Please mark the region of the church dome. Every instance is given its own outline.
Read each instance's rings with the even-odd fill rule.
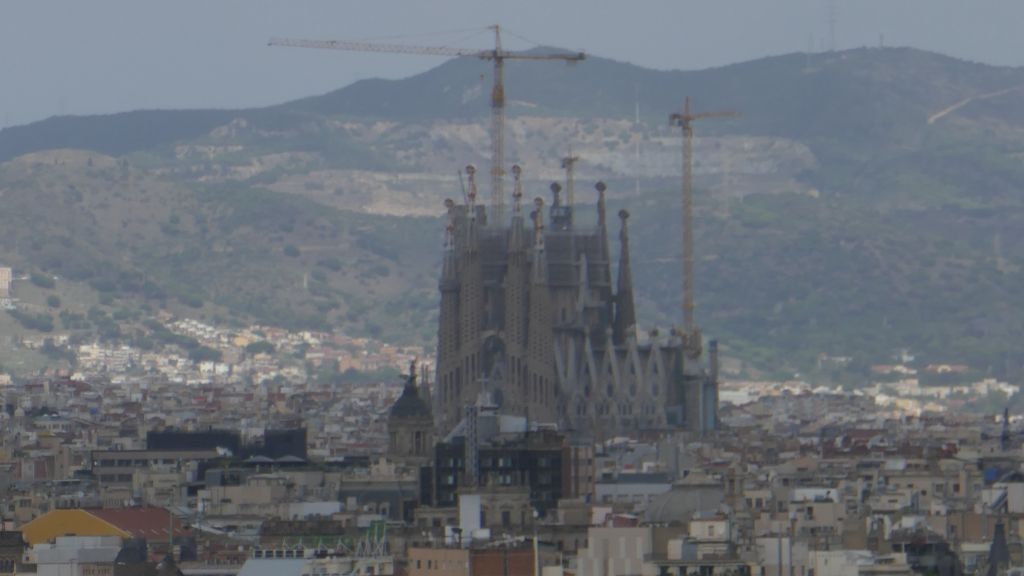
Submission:
[[[390,418],[401,418],[405,419],[420,418],[432,418],[432,414],[430,408],[425,400],[420,397],[415,381],[415,377],[413,376],[407,379],[404,389],[401,395],[393,405],[390,412]]]

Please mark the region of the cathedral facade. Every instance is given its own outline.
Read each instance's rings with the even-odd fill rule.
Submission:
[[[470,166],[468,191],[461,205],[447,199],[448,221],[439,290],[441,296],[433,411],[438,430],[443,436],[463,418],[465,407],[484,400],[498,406],[501,413],[527,417],[532,423],[557,425],[560,430],[592,437],[608,437],[648,430],[682,429],[702,433],[717,428],[717,355],[714,341],[708,347],[710,366],[704,369],[699,334],[686,335],[674,330],[638,342],[629,249],[628,211],[618,213],[619,252],[614,280],[603,183],[597,183],[596,225],[577,226],[571,204],[562,202],[559,184],[553,184],[550,208],[539,197],[524,207],[519,168],[514,167],[515,187],[509,222],[488,222],[488,210],[477,202],[476,186]]]

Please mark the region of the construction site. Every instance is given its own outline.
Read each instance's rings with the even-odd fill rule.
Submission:
[[[693,159],[694,121],[739,115],[735,112],[692,112],[688,96],[681,111],[670,115],[669,121],[683,130],[682,181],[683,230],[682,327],[638,337],[629,249],[628,210],[620,210],[618,266],[613,266],[606,213],[606,184],[596,183],[596,225],[582,225],[577,212],[574,167],[580,158],[571,153],[557,160],[565,171],[564,183],[552,183],[550,203],[523,190],[521,167],[513,165],[511,214],[507,214],[505,157],[506,91],[503,71],[507,60],[581,62],[587,57],[582,53],[511,52],[502,48],[501,27],[494,25],[494,50],[273,38],[270,46],[439,56],[481,59],[493,63],[490,130],[491,152],[489,203],[480,199],[475,166],[466,166],[461,201],[445,200],[448,221],[439,287],[441,295],[436,367],[431,401],[438,432],[446,435],[476,408],[524,417],[534,425],[548,425],[589,437],[599,431],[606,436],[676,428],[702,434],[717,428],[717,341],[705,343],[694,318]],[[612,270],[618,270],[613,287]]]

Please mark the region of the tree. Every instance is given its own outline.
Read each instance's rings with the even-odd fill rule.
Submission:
[[[258,341],[248,344],[245,348],[246,353],[250,355],[262,354],[272,354],[275,352],[275,348],[273,344],[267,341]]]
[[[205,346],[199,346],[189,351],[189,357],[192,361],[197,363],[207,361],[219,362],[222,357],[222,353],[218,350]]]
[[[30,279],[31,283],[41,288],[47,289],[51,289],[55,288],[55,280],[53,277],[41,272],[32,272],[30,275]]]

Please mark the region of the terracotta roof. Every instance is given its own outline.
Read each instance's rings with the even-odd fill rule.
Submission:
[[[137,508],[120,508],[88,509],[87,512],[130,534],[135,538],[143,538],[150,541],[168,539],[168,527],[170,519],[170,514],[166,509],[153,507],[139,507]],[[183,525],[178,518],[174,518],[174,534],[182,534],[186,532]]]

